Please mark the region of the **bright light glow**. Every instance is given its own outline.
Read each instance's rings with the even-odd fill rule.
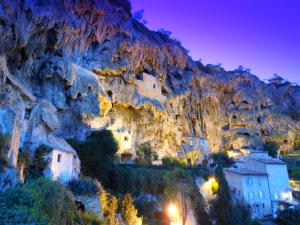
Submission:
[[[182,223],[180,222],[171,222],[171,224],[169,225],[182,225]]]
[[[217,181],[214,177],[210,177],[207,182],[205,182],[203,186],[206,191],[211,191],[212,193],[216,193],[218,191],[219,185]]]
[[[174,218],[172,217],[177,217],[178,216],[178,212],[177,207],[173,204],[171,203],[168,207],[168,213],[169,217]]]

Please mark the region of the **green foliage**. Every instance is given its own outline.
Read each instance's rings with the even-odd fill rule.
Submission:
[[[7,152],[6,146],[8,143],[8,137],[4,134],[0,133],[0,169],[4,169],[8,165]]]
[[[300,169],[299,167],[294,165],[295,166],[293,166],[290,168],[288,168],[290,176],[291,176],[291,178],[298,180],[300,180]]]
[[[95,195],[99,193],[101,186],[101,185],[97,180],[87,177],[81,177],[77,179],[73,179],[68,182],[67,186],[71,191],[73,194],[78,195]]]
[[[237,205],[233,205],[233,209],[234,215],[231,215],[231,216],[233,219],[233,223],[236,225],[242,225],[240,224],[247,225],[252,225],[253,223],[253,221],[251,219],[251,214],[250,207],[247,205],[240,203],[235,204]]]
[[[195,213],[196,221],[197,219],[197,224],[202,225],[211,225],[211,221],[210,221],[208,213],[206,211],[206,205],[202,195],[201,194],[197,186],[194,181],[193,186],[193,187],[191,191],[190,196],[192,206]]]
[[[162,165],[166,166],[181,167],[185,167],[189,166],[189,165],[186,159],[173,157],[171,156],[167,156],[162,159]]]
[[[114,196],[113,195],[109,203],[108,214],[106,216],[105,224],[110,225],[118,225],[119,223],[118,219],[116,217],[116,213],[118,209],[118,199]]]
[[[100,200],[104,217],[104,224],[107,225],[118,225],[119,223],[118,218],[117,220],[116,215],[118,208],[118,199],[114,196],[102,189],[100,195]]]
[[[117,181],[115,185],[116,189],[118,193],[124,194],[128,192],[132,193],[136,193],[136,182],[138,178],[138,176],[136,170],[129,166],[117,166],[115,169],[115,176]]]
[[[131,194],[127,193],[124,197],[122,202],[121,209],[121,214],[122,218],[126,225],[137,225],[139,220],[140,220],[137,215],[137,209],[134,207],[132,198]]]
[[[218,166],[221,167],[228,167],[232,166],[234,162],[232,161],[234,160],[230,159],[228,155],[224,152],[220,152],[216,153],[213,153],[209,156],[212,158],[213,162],[213,164]]]
[[[118,145],[116,141],[113,136],[112,132],[107,130],[103,130],[94,132],[89,136],[85,142],[78,142],[74,140],[69,140],[69,142],[74,148],[77,152],[81,161],[81,171],[83,175],[94,178],[99,179],[104,186],[108,187],[115,182],[113,174],[114,164],[115,159],[118,149]]]
[[[294,150],[300,150],[300,136],[296,136],[294,140]]]
[[[79,212],[80,218],[81,216],[82,224],[83,225],[104,225],[104,222],[100,220],[98,216],[90,213],[88,212]]]
[[[158,159],[158,155],[157,154],[151,147],[150,143],[148,142],[143,144],[139,146],[138,147],[136,153],[136,157],[135,161],[137,164],[144,165],[152,165],[152,162]]]
[[[278,144],[276,142],[270,141],[266,141],[265,145],[264,143],[264,148],[268,153],[268,155],[274,158],[277,156],[277,152],[279,148]]]
[[[48,147],[43,145],[36,149],[35,154],[32,160],[29,160],[30,157],[24,153],[24,157],[23,155],[24,161],[25,159],[27,163],[25,172],[25,176],[27,180],[30,179],[36,179],[42,176],[43,175],[43,171],[46,169],[49,164],[49,159],[48,161],[47,156],[50,152],[51,150],[52,149]]]
[[[300,212],[299,210],[289,209],[288,210],[280,211],[278,211],[276,221],[275,219],[276,224],[281,225],[299,225],[300,223]]]
[[[155,201],[137,200],[136,202],[135,200],[135,205],[138,211],[138,215],[139,217],[143,217],[143,224],[155,225],[160,224],[159,219],[155,217],[156,207],[156,203]]]
[[[211,218],[216,221],[216,225],[234,225],[233,217],[234,213],[232,202],[231,200],[229,187],[224,174],[223,171],[222,167],[218,167],[216,173],[216,178],[219,184],[219,188],[216,195],[216,198],[211,201],[211,205],[210,212]]]
[[[57,225],[55,224],[66,225],[81,224],[81,219],[76,210],[74,201],[70,192],[57,182],[53,182],[49,180],[42,178],[16,187],[8,190],[4,193],[0,194],[0,216],[2,224],[22,224]]]

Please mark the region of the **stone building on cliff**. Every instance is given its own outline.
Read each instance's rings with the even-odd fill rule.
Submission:
[[[163,102],[167,99],[166,98],[162,93],[162,86],[157,77],[146,73],[144,73],[136,75],[135,83],[136,87],[136,91],[141,95],[145,97],[152,98],[158,100],[159,102]]]

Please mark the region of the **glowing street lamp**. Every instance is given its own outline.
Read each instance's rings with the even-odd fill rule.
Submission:
[[[177,205],[175,205],[172,203],[170,203],[168,207],[168,214],[170,218],[174,218],[178,216],[178,210],[176,206]]]

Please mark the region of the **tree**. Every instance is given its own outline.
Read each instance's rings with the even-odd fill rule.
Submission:
[[[213,164],[218,166],[221,167],[228,167],[232,166],[233,162],[233,160],[229,158],[229,156],[224,152],[217,152],[219,153],[214,153],[209,156],[213,159]]]
[[[165,192],[165,193],[172,202],[177,202],[177,203],[181,208],[181,210],[182,224],[185,225],[187,217],[189,196],[192,190],[192,185],[193,181],[190,175],[183,170],[178,168],[176,168],[170,172],[167,173],[164,178],[166,183]]]
[[[230,190],[221,166],[219,166],[216,171],[216,178],[219,184],[219,188],[216,195],[216,198],[212,200],[211,204],[210,213],[212,219],[216,221],[216,225],[234,225],[233,216],[234,212],[233,211],[233,207],[230,195]]]
[[[116,216],[116,213],[118,209],[118,199],[114,196],[113,196],[110,201],[108,210],[108,214],[106,220],[106,224],[109,225],[118,225],[119,223],[119,222]]]
[[[38,147],[35,152],[34,156],[31,160],[27,152],[21,152],[20,157],[20,161],[26,162],[25,163],[25,174],[26,180],[35,179],[36,179],[42,176],[44,171],[47,167],[49,165],[49,161],[46,156],[50,153],[51,149],[48,147],[44,145],[43,145],[39,147]]]
[[[268,155],[274,158],[277,156],[277,152],[279,147],[277,143],[272,141],[266,141],[265,145],[264,143],[264,148],[268,153]]]
[[[108,130],[103,130],[94,132],[89,136],[85,142],[79,142],[75,140],[69,140],[69,142],[74,148],[77,152],[81,161],[81,171],[84,176],[95,178],[100,180],[105,187],[109,187],[113,182],[114,184],[113,175],[114,163],[118,149],[118,145],[116,141],[113,136],[112,132]]]
[[[202,225],[211,225],[211,222],[208,214],[206,211],[206,206],[203,197],[199,191],[199,190],[196,184],[194,182],[191,192],[190,196],[191,202],[195,213],[196,221],[197,219],[197,224]]]
[[[141,145],[139,145],[136,154],[136,162],[137,164],[148,165],[152,165],[152,162],[158,159],[158,155],[157,154],[151,147],[150,143],[148,142]]]
[[[300,223],[300,211],[298,210],[292,209],[288,209],[283,211],[278,211],[276,221],[275,219],[276,224],[281,225],[299,225]]]
[[[138,211],[137,210],[134,206],[133,204],[132,197],[130,193],[127,193],[124,197],[122,203],[121,212],[122,218],[126,225],[137,225],[140,219],[137,216]]]
[[[33,224],[46,225],[50,224],[69,225],[84,225],[81,215],[77,212],[72,194],[61,184],[57,182],[53,182],[44,178],[38,178],[40,179],[21,184],[8,190],[0,195],[0,212],[1,224]]]

